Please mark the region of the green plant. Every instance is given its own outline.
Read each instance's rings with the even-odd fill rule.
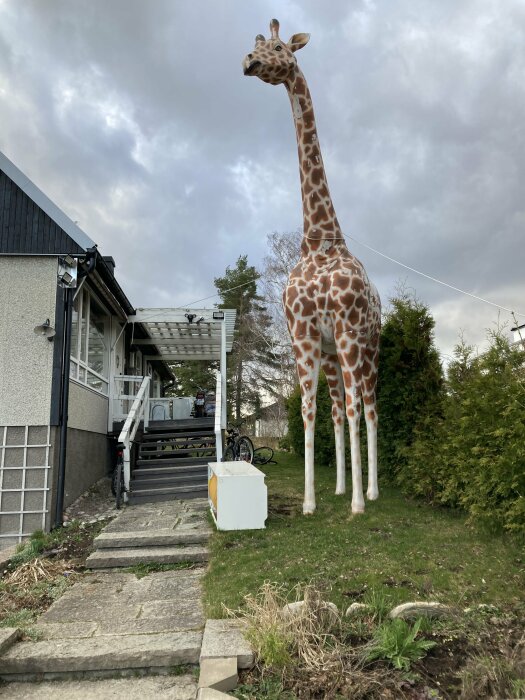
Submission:
[[[474,519],[493,529],[505,529],[517,535],[525,535],[525,406],[525,352],[510,345],[500,331],[489,333],[490,348],[478,358],[471,347],[462,342],[455,348],[455,360],[449,368],[445,391],[441,400],[440,415],[433,420],[428,420],[416,429],[414,443],[405,451],[406,463],[398,473],[398,481],[407,492],[423,497],[432,502],[465,510]]]
[[[391,599],[386,594],[384,588],[374,587],[368,590],[363,598],[363,603],[369,607],[375,622],[378,624],[384,620],[392,607]]]
[[[380,475],[393,479],[407,462],[406,450],[413,442],[416,427],[430,415],[435,415],[442,390],[443,374],[439,356],[434,344],[434,320],[427,306],[422,303],[412,294],[400,288],[395,297],[390,299],[390,307],[385,314],[381,334],[377,397],[379,421],[378,438],[378,458]]]
[[[422,639],[416,639],[421,625],[421,619],[417,620],[412,626],[403,620],[398,618],[381,623],[375,632],[370,646],[366,655],[366,660],[371,661],[379,659],[384,659],[400,670],[409,671],[411,663],[424,657],[428,650],[436,646],[436,642]]]
[[[232,693],[233,697],[243,700],[295,700],[296,696],[292,693],[284,690],[281,680],[272,676],[271,677],[261,678],[256,684],[241,684]]]

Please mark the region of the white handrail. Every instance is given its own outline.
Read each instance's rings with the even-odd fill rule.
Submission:
[[[222,462],[223,455],[222,432],[222,382],[221,373],[219,372],[217,376],[215,403],[215,424],[216,454],[216,462]]]
[[[129,492],[130,470],[131,445],[142,419],[144,422],[144,427],[147,427],[149,420],[149,404],[150,400],[149,393],[150,377],[146,375],[143,379],[139,390],[119,436],[118,441],[123,446],[124,480],[125,489],[124,498],[127,502],[127,493]]]

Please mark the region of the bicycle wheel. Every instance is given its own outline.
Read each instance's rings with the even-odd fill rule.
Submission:
[[[255,449],[253,455],[253,464],[256,465],[256,464],[261,465],[267,464],[272,461],[274,453],[273,449],[269,447],[264,446]]]
[[[233,461],[235,460],[235,456],[233,448],[229,446],[225,449],[223,457],[223,461]]]
[[[236,446],[238,457],[239,460],[243,460],[249,463],[252,463],[254,451],[253,444],[247,436],[243,436],[238,439]]]
[[[124,488],[123,460],[119,459],[116,467],[115,488],[116,508],[120,509],[122,501],[123,494],[125,489]]]

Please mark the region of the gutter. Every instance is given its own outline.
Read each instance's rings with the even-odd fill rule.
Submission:
[[[64,290],[64,320],[62,370],[61,377],[59,457],[54,527],[61,527],[63,523],[63,512],[67,447],[67,439],[68,417],[70,361],[73,304],[76,288],[67,286]],[[97,254],[96,245],[88,249],[85,260],[87,266],[84,270],[79,270],[77,280],[87,277],[93,271],[97,263]]]

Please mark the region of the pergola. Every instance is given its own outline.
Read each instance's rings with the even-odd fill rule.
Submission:
[[[146,330],[150,337],[146,339],[134,339],[133,344],[141,347],[145,360],[161,360],[167,362],[187,360],[219,360],[219,368],[221,379],[221,412],[224,421],[226,416],[226,355],[232,350],[236,312],[232,309],[194,309],[172,308],[138,308],[135,314],[128,316],[128,323],[140,323]],[[152,352],[148,355],[148,345]]]

